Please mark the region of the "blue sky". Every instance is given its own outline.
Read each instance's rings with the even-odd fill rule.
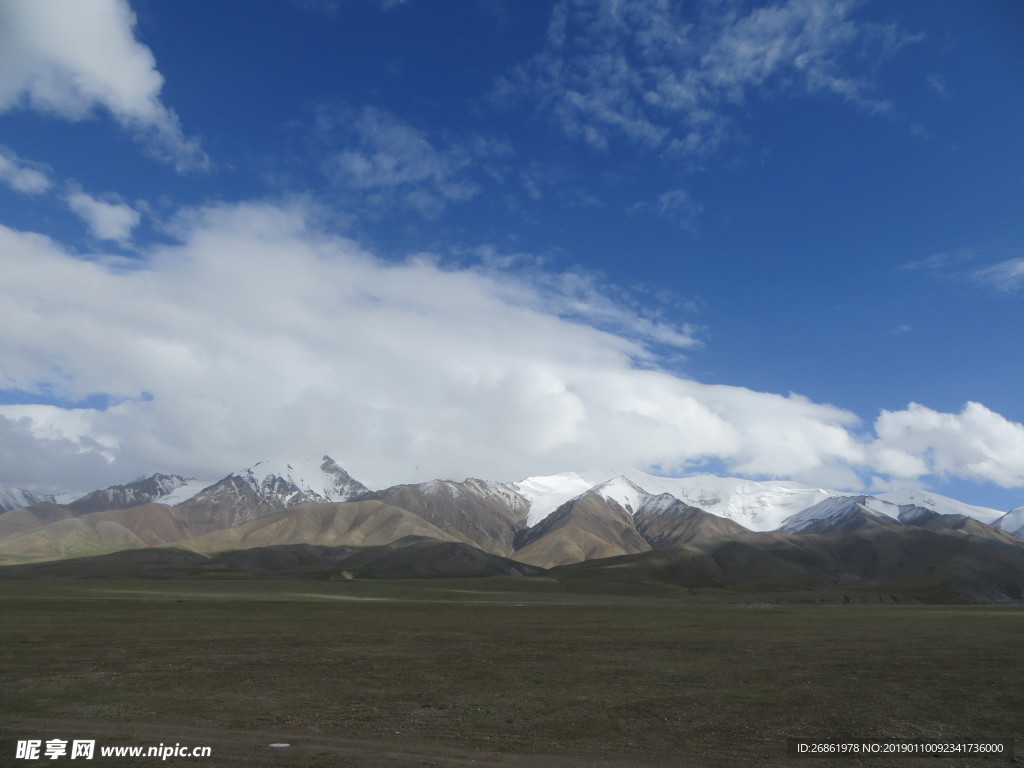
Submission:
[[[498,479],[598,466],[791,478],[841,488],[927,487],[978,504],[1007,508],[1024,503],[1021,307],[1024,295],[1024,8],[1017,2],[670,2],[666,0],[189,2],[0,0],[0,419],[0,485],[92,487],[159,470],[216,476],[262,459],[327,452],[370,485],[471,474]]]

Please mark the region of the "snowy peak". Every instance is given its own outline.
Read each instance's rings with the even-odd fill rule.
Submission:
[[[530,507],[530,503],[518,490],[514,484],[491,481],[484,481],[473,479],[467,479],[463,485],[484,497],[496,497],[513,511],[525,515]]]
[[[785,533],[819,533],[856,530],[862,528],[894,524],[900,513],[900,508],[895,505],[871,496],[840,496],[828,498],[786,519],[778,529]]]
[[[943,515],[954,514],[973,518],[987,524],[993,523],[1005,514],[1001,511],[985,507],[970,505],[948,497],[926,491],[914,489],[902,489],[876,494],[876,498],[898,505],[912,505],[933,511]]]
[[[233,475],[250,487],[256,495],[266,501],[286,507],[303,502],[343,502],[368,491],[366,487],[354,479],[332,459],[326,455],[319,459],[306,459],[288,462],[276,461],[262,461]]]
[[[1019,537],[1024,538],[1024,505],[1011,510],[1001,517],[996,520],[994,524],[1006,531]]]
[[[671,510],[676,510],[680,507],[685,507],[691,509],[696,508],[667,493],[662,493],[657,495],[648,494],[635,514],[643,514],[649,516],[655,516],[664,514]]]
[[[659,477],[635,470],[620,473],[565,473],[543,477],[531,477],[514,484],[522,495],[531,501],[528,525],[536,525],[566,502],[593,489],[605,487],[600,493],[614,499],[624,508],[629,504],[634,514],[650,498],[667,495],[686,504],[734,521],[751,530],[760,531],[776,530],[783,521],[794,514],[839,493],[790,481],[755,481],[708,475],[674,478]]]
[[[901,507],[917,507],[942,515],[961,515],[989,524],[1005,517],[1004,530],[1017,531],[1024,528],[1024,512],[1009,513],[965,503],[930,492],[912,489],[895,490],[873,495],[831,490],[792,481],[760,481],[710,475],[699,475],[677,478],[654,476],[635,469],[621,473],[607,472],[564,473],[556,475],[530,477],[513,485],[531,503],[528,525],[536,525],[566,502],[592,490],[636,513],[643,507],[648,514],[654,511],[652,504],[670,505],[668,498],[655,502],[658,497],[670,497],[723,518],[729,519],[752,531],[775,531],[796,515],[830,499],[853,498],[862,500],[867,510],[891,518],[897,518]],[[835,507],[827,506],[817,510],[821,513]]]
[[[531,527],[542,521],[566,502],[588,491],[596,484],[575,472],[567,472],[549,476],[532,476],[518,482],[510,484],[518,494],[527,500],[530,505],[527,525]]]
[[[54,503],[56,500],[54,496],[50,495],[42,495],[21,489],[5,487],[0,487],[0,513],[42,502]]]
[[[367,487],[352,477],[327,454],[321,457],[320,471],[330,482],[325,485],[326,497],[328,501],[346,501],[354,498],[369,491]]]
[[[896,504],[873,496],[855,495],[830,498],[799,513],[786,520],[779,530],[785,533],[825,533],[848,532],[883,525],[911,526],[936,531],[953,531],[987,538],[1007,536],[998,526],[958,512],[942,511],[916,504]],[[951,505],[936,504],[934,499],[925,499],[923,492],[907,492],[903,496],[913,493],[917,495],[920,501],[945,509],[952,509]]]
[[[919,525],[940,515],[939,513],[931,509],[913,504],[903,504],[898,507],[899,513],[897,518],[901,523],[909,525]]]
[[[126,509],[157,501],[163,501],[177,490],[189,484],[191,480],[177,475],[166,475],[158,473],[149,477],[128,484],[111,486],[105,489],[91,492],[73,501],[69,505],[77,515],[100,511]]]
[[[702,475],[687,478],[663,479],[663,490],[689,504],[719,516],[730,519],[753,531],[766,531],[777,530],[782,523],[793,515],[839,493],[791,481],[755,481],[736,478]]]
[[[593,488],[589,491],[607,500],[614,501],[627,512],[632,515],[638,512],[651,495],[625,476],[620,475]]]
[[[344,502],[369,492],[363,484],[354,479],[332,459],[326,455],[318,459],[306,459],[291,461],[261,461],[243,470],[229,474],[219,481],[183,498],[178,497],[176,503],[190,505],[212,503],[234,507],[255,506],[262,509],[281,509],[305,502]]]
[[[461,482],[450,480],[435,479],[408,487],[417,488],[421,493],[444,496],[454,500],[467,496],[483,499],[496,499],[504,503],[511,508],[523,508],[529,503],[518,493],[514,484],[472,478],[468,478]]]

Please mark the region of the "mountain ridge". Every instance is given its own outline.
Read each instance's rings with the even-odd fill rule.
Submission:
[[[495,556],[516,559],[540,567],[562,566],[585,560],[641,554],[652,550],[756,532],[791,535],[850,534],[873,527],[918,528],[1001,542],[1021,541],[998,523],[1024,530],[1024,508],[1002,513],[915,489],[877,494],[838,492],[791,481],[759,481],[704,475],[668,479],[636,471],[569,472],[508,482],[469,478],[459,481],[441,479],[372,490],[357,480],[326,454],[319,457],[288,461],[264,460],[209,484],[174,475],[160,475],[86,494],[64,505],[46,501],[0,513],[0,562],[42,560],[173,544],[206,552],[279,545],[326,546],[384,544],[401,536],[416,535],[470,546]]]

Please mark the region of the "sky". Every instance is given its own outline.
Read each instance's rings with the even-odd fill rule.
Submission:
[[[0,0],[0,485],[43,491],[87,490],[161,471],[213,480],[259,461],[328,453],[368,486],[472,476],[503,480],[589,468],[637,468],[674,476],[705,472],[761,479],[791,479],[837,489],[923,488],[1001,510],[1024,504],[1024,139],[1024,6],[1015,0],[905,2],[682,0],[182,0]]]

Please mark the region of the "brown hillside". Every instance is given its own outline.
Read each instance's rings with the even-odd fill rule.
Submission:
[[[464,482],[439,481],[410,485],[400,485],[365,496],[409,511],[446,533],[450,537],[501,555],[512,553],[516,534],[524,528],[528,510],[527,501],[515,495],[495,493],[484,481],[469,479]]]
[[[551,567],[580,561],[648,551],[652,547],[636,530],[632,516],[615,502],[607,500],[598,494],[589,492],[575,499],[569,501],[521,537],[514,555],[517,560],[544,567]]]
[[[40,502],[29,506],[13,509],[0,514],[0,538],[31,530],[53,522],[75,516],[75,512],[67,506],[46,502]]]
[[[648,512],[642,509],[634,515],[633,522],[639,534],[654,548],[729,535],[741,534],[748,531],[743,526],[731,520],[714,515],[680,501],[676,501],[658,512]]]
[[[3,538],[0,542],[0,563],[26,562],[71,557],[88,556],[128,549],[143,547],[147,544],[124,526],[112,521],[101,519],[95,520],[74,517],[62,520],[28,531]]]
[[[288,544],[370,546],[387,544],[407,536],[423,536],[446,541],[454,538],[408,511],[376,501],[300,504],[231,528],[213,532],[182,542],[182,546],[202,552],[213,552]]]

